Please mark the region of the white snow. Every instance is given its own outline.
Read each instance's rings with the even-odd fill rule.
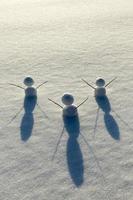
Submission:
[[[1,128],[0,133],[0,200],[103,200],[133,200],[133,105],[133,16],[133,2],[130,0],[92,0],[21,0],[0,0],[0,75],[1,79],[0,83],[0,124]],[[47,100],[50,98],[62,105],[61,97],[65,92],[69,92],[73,94],[75,98],[75,104],[78,105],[89,95],[88,101],[79,108],[79,121],[73,121],[74,128],[69,120],[66,132],[66,129],[56,150],[57,143],[63,128],[62,110]],[[48,83],[38,89],[38,103],[44,112],[44,114],[34,100],[30,106],[29,102],[25,102],[25,109],[22,110],[24,99],[24,91],[7,83],[17,84],[24,87],[23,80],[27,75],[31,75],[35,81],[36,86],[47,80]],[[89,88],[81,79],[84,79],[93,85],[99,76],[104,78],[107,83],[115,77],[118,77],[107,89],[108,98],[104,104],[95,101],[93,89]],[[15,117],[13,116],[20,110],[22,111]],[[98,110],[98,103],[102,109]],[[81,134],[77,134],[80,129]],[[76,129],[77,136],[74,134]]]

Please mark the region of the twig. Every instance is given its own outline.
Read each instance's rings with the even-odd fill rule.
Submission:
[[[78,108],[85,103],[88,99],[88,96],[84,101],[77,106],[77,108]]]
[[[26,89],[18,85],[10,83],[8,83],[8,84],[22,89],[24,90]]]
[[[106,87],[112,83],[113,81],[117,79],[117,77],[115,77],[115,78],[110,81],[110,82],[105,85],[105,87]]]
[[[36,89],[40,88],[40,87],[48,82],[49,81],[46,81],[42,83],[36,87]]]
[[[94,87],[85,80],[84,79],[80,79],[87,84],[89,86],[94,89],[96,88]]]
[[[56,105],[63,109],[63,106],[62,106],[51,99],[49,98],[47,99]]]

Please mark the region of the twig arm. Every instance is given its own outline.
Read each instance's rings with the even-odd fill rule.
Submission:
[[[49,81],[46,81],[42,83],[36,87],[36,89],[40,88],[40,87],[48,82]]]
[[[117,79],[117,77],[116,77],[113,79],[104,86],[106,87],[112,83],[113,81]]]
[[[96,88],[94,87],[85,80],[83,79],[81,80],[84,82],[89,86],[94,89]]]
[[[85,103],[88,99],[88,96],[84,101],[77,106],[77,108],[78,108]]]
[[[8,83],[8,84],[22,89],[24,90],[26,89],[18,85],[10,83]]]
[[[59,107],[63,109],[63,106],[62,106],[51,99],[49,98],[47,99]]]

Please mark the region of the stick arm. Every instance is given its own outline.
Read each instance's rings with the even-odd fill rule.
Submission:
[[[78,108],[85,103],[88,99],[88,96],[84,101],[80,103],[77,107]]]
[[[85,80],[84,79],[80,79],[84,82],[89,86],[95,90],[95,87],[94,87]]]
[[[42,83],[36,87],[36,89],[40,88],[40,87],[48,82],[49,81],[46,81]]]
[[[63,109],[63,106],[62,106],[56,102],[49,98],[47,99],[59,107]]]
[[[19,88],[24,90],[26,89],[18,85],[10,83],[8,83],[8,84]]]
[[[105,85],[105,87],[109,86],[111,83],[117,79],[117,77],[116,77],[113,79]]]

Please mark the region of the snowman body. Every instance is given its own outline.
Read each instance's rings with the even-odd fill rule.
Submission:
[[[25,93],[26,97],[36,97],[37,95],[37,91],[35,87],[31,86],[30,86],[25,89]]]
[[[105,97],[106,95],[106,90],[104,86],[102,87],[97,86],[95,89],[95,97]]]
[[[72,117],[76,116],[78,114],[77,107],[76,105],[72,104],[70,105],[65,105],[63,109],[63,116]]]

